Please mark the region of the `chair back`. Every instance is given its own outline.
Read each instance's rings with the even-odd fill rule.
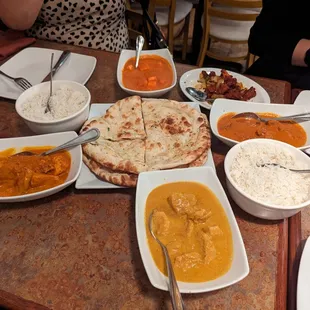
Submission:
[[[259,14],[259,10],[252,10],[254,9],[258,9],[262,8],[262,1],[260,0],[245,1],[241,0],[205,0],[205,12],[207,17],[210,16],[229,20],[244,21],[255,21]],[[230,10],[225,9],[229,8]]]

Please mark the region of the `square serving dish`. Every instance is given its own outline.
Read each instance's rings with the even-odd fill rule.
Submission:
[[[249,112],[274,113],[283,116],[291,115],[295,114],[304,113],[310,111],[310,109],[305,105],[274,104],[256,103],[255,104],[242,101],[231,100],[225,99],[217,99],[214,103],[211,110],[210,115],[210,126],[213,133],[216,137],[224,143],[231,147],[240,142],[225,137],[219,134],[217,126],[218,121],[222,115],[232,112],[236,113]],[[306,121],[299,124],[303,127],[307,135],[307,140],[305,145],[298,149],[304,150],[310,147],[310,121]]]
[[[138,95],[142,97],[150,97],[154,98],[159,97],[163,95],[169,91],[176,85],[177,79],[177,75],[175,65],[171,54],[168,49],[160,49],[156,50],[150,50],[142,51],[140,55],[155,55],[160,56],[167,60],[170,64],[172,68],[173,74],[173,81],[171,86],[163,89],[151,91],[142,91],[132,90],[127,88],[123,85],[122,78],[122,71],[127,61],[131,58],[136,56],[135,50],[122,50],[119,58],[117,70],[117,80],[120,87],[126,92],[132,95]]]
[[[168,170],[140,173],[138,180],[136,196],[136,229],[139,247],[145,269],[152,285],[157,288],[163,290],[168,290],[168,280],[166,276],[160,272],[155,263],[150,252],[146,234],[145,219],[145,207],[147,198],[151,191],[162,184],[183,181],[189,181],[198,182],[208,187],[216,196],[219,200],[226,214],[232,232],[233,244],[233,260],[230,270],[222,276],[214,280],[196,283],[178,281],[179,288],[181,293],[199,293],[212,291],[226,287],[236,283],[246,277],[249,272],[249,267],[246,253],[242,237],[233,212],[226,195],[213,169],[209,167],[201,167],[197,168],[192,168]]]
[[[69,174],[66,181],[64,183],[52,188],[38,192],[30,194],[8,197],[0,197],[0,203],[17,202],[21,202],[34,200],[46,197],[56,193],[67,187],[76,181],[81,169],[82,163],[82,151],[81,146],[77,146],[69,150],[71,157],[71,165]],[[76,132],[70,131],[68,132],[64,132],[51,134],[31,136],[26,137],[10,138],[0,139],[0,151],[10,148],[15,148],[18,153],[23,147],[36,146],[57,146],[62,144],[78,136]]]

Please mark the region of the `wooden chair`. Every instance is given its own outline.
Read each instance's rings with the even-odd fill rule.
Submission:
[[[244,55],[236,57],[225,56],[216,54],[210,51],[210,44],[212,39],[221,42],[231,44],[247,44],[250,30],[262,7],[262,0],[205,0],[204,10],[204,14],[202,18],[203,36],[202,43],[197,63],[198,66],[202,66],[206,55],[212,58],[223,61],[238,62],[246,59],[249,64],[249,54],[248,52]]]
[[[193,7],[192,3],[185,0],[150,0],[148,11],[152,19],[156,15],[157,20],[158,24],[161,28],[167,27],[167,42],[170,52],[173,53],[174,45],[174,28],[180,24],[185,18],[185,23],[183,29],[183,40],[182,57],[185,60],[187,52],[188,35],[189,31],[190,13]],[[130,9],[141,13],[139,5],[135,3],[130,5]]]

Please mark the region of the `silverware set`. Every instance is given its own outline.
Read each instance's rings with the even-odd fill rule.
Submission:
[[[43,80],[42,82],[47,81],[55,75],[55,74],[59,69],[65,62],[67,60],[71,53],[70,51],[64,51],[60,56],[57,62],[53,68],[52,67],[50,71],[48,74]],[[8,78],[9,79],[13,80],[15,84],[23,90],[25,91],[26,90],[33,86],[28,80],[22,77],[18,77],[16,78],[11,76],[0,70],[0,75],[2,75]]]

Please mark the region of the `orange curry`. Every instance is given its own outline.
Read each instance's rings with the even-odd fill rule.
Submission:
[[[279,121],[271,120],[267,122],[261,122],[252,118],[231,118],[237,113],[225,113],[219,120],[217,126],[220,135],[239,142],[250,139],[261,138],[265,138],[277,140],[284,142],[296,147],[304,146],[307,140],[307,135],[302,126],[295,122],[291,121]],[[272,113],[256,113],[262,117],[279,117],[279,115]]]
[[[136,58],[134,57],[128,60],[125,65],[122,72],[122,80],[125,87],[132,90],[145,91],[150,91],[162,89],[166,88],[171,86],[173,81],[173,73],[172,68],[168,61],[162,57],[155,55],[145,55],[140,57],[139,64],[138,68],[135,68],[135,62]]]
[[[11,148],[0,152],[0,197],[10,196],[23,195],[41,191],[57,186],[65,182],[69,173],[71,165],[71,157],[68,151],[55,153],[55,154],[44,156],[40,156],[36,155],[28,156],[21,155],[13,156],[16,152],[15,148]],[[17,152],[29,151],[38,154],[51,149],[52,147],[45,146],[47,147],[25,147]]]

